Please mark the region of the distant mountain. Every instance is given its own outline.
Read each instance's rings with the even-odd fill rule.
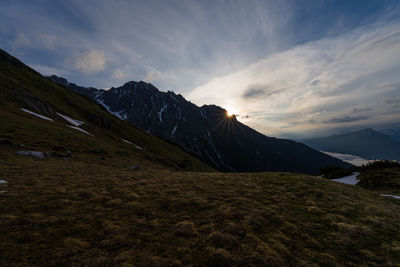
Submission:
[[[108,111],[121,119],[125,120],[150,133],[177,144],[210,165],[222,171],[239,171],[243,172],[270,171],[288,171],[308,173],[318,173],[320,168],[329,165],[349,166],[349,164],[310,148],[303,144],[288,140],[268,137],[256,131],[237,121],[236,116],[228,117],[224,109],[214,105],[206,105],[199,107],[188,101],[182,96],[170,91],[166,92],[161,92],[150,83],[130,81],[120,87],[107,90],[81,87],[69,82],[61,77],[51,76],[51,80],[81,94],[85,95],[104,106]]]
[[[326,137],[311,139],[302,142],[316,149],[323,151],[338,153],[355,155],[369,160],[374,159],[400,160],[400,143],[384,134],[378,132],[370,128],[343,134]]]
[[[387,129],[381,130],[379,131],[390,137],[400,142],[400,128],[390,128],[392,129]]]

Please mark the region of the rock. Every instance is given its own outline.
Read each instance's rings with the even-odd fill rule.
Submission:
[[[135,170],[135,171],[140,169],[140,166],[138,165],[133,165],[135,166],[131,166],[130,169]]]
[[[19,155],[32,156],[39,159],[44,159],[46,157],[44,153],[39,151],[19,151],[15,153]]]

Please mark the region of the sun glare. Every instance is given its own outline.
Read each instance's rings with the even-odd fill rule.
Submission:
[[[236,114],[236,112],[232,107],[228,106],[225,107],[226,113],[226,115],[229,117],[231,117]]]

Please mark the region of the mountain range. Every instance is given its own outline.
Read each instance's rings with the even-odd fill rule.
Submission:
[[[385,160],[396,160],[400,161],[400,142],[399,142],[384,134],[376,131],[370,128],[367,128],[362,130],[341,134],[325,137],[324,137],[305,140],[302,142],[314,148],[323,151],[355,155],[370,160],[376,159]]]
[[[268,137],[243,124],[237,120],[235,116],[228,116],[226,110],[218,106],[212,105],[204,105],[199,107],[187,100],[181,95],[171,91],[162,92],[150,83],[130,81],[121,86],[107,90],[83,87],[69,82],[63,78],[55,76],[49,76],[51,80],[91,99],[102,105],[110,112],[122,120],[127,121],[149,133],[177,144],[206,163],[215,168],[222,171],[256,172],[263,171],[287,171],[307,173],[318,173],[321,167],[333,165],[348,167],[351,165],[328,155],[319,152],[303,144],[289,140]]]

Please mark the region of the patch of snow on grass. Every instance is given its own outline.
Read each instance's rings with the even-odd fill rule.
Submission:
[[[127,140],[123,139],[121,139],[123,142],[133,145],[133,143]]]
[[[74,119],[71,118],[65,115],[61,114],[57,112],[56,114],[58,115],[67,121],[75,126],[79,126],[83,124],[84,124],[84,122]]]
[[[336,179],[332,179],[332,181],[333,181],[346,184],[352,185],[356,185],[359,181],[360,180],[356,178],[359,174],[359,172],[354,172],[352,175],[343,177],[341,178]]]
[[[45,154],[43,152],[37,151],[19,151],[15,153],[19,155],[32,156],[39,159],[43,159],[45,158]]]
[[[133,144],[135,148],[142,150],[144,150],[144,148],[138,146],[134,144]]]
[[[91,136],[95,136],[94,135],[86,131],[85,130],[78,127],[67,125],[69,127],[75,129],[84,133]]]
[[[40,118],[45,120],[52,121],[54,120],[50,118],[39,114],[28,110],[24,108],[21,108],[21,110],[25,112]]]
[[[389,197],[395,198],[396,199],[400,199],[400,196],[387,194],[380,194],[380,196]]]
[[[144,150],[144,148],[140,147],[133,143],[127,140],[121,138],[122,141],[129,144],[134,146],[136,148],[142,150]]]

